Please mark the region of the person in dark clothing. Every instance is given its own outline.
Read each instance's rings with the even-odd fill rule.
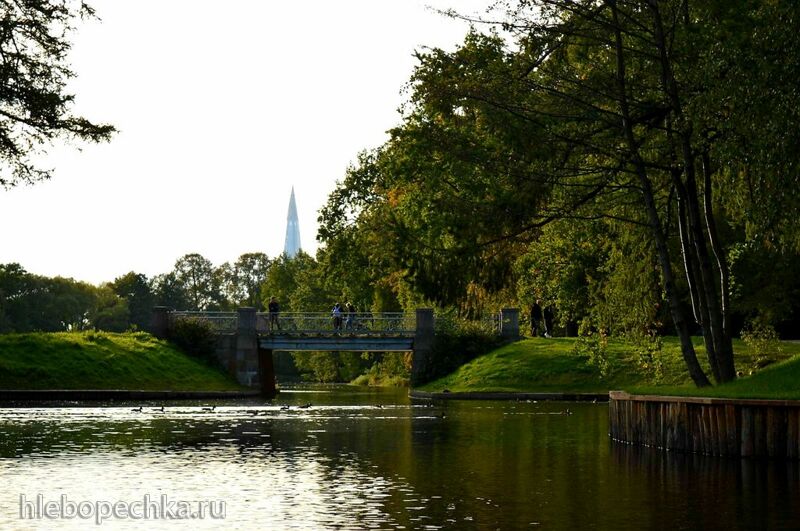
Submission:
[[[543,315],[539,299],[537,299],[531,307],[530,318],[531,334],[532,338],[537,336],[543,319]]]
[[[280,324],[278,319],[279,311],[279,305],[275,297],[271,297],[268,304],[269,320],[269,328],[272,332],[276,327],[281,330]]]
[[[544,308],[543,312],[544,332],[545,330],[544,337],[551,338],[553,334],[551,334],[553,326],[554,312],[553,305],[549,305]]]

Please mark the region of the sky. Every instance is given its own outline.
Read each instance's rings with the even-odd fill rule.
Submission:
[[[76,97],[74,112],[95,122],[112,123],[119,131],[108,144],[53,145],[41,159],[42,166],[56,169],[52,180],[0,192],[0,263],[18,262],[32,274],[69,277],[99,285],[131,271],[152,276],[171,271],[178,257],[198,252],[216,265],[234,261],[245,252],[263,252],[272,258],[282,253],[290,190],[295,189],[303,249],[313,255],[316,249],[317,213],[360,150],[381,146],[389,130],[401,121],[397,110],[406,98],[402,91],[415,66],[414,51],[427,47],[454,48],[468,31],[468,24],[438,15],[433,9],[454,8],[467,15],[484,12],[492,0],[308,0],[301,2],[266,0],[95,0],[90,2],[102,20],[82,22],[73,36],[69,62],[77,75],[68,88]]]

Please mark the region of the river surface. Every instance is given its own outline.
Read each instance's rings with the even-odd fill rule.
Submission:
[[[796,463],[689,456],[616,444],[609,441],[606,404],[546,402],[416,402],[408,400],[405,390],[379,390],[349,387],[318,387],[285,390],[275,401],[168,402],[143,404],[142,411],[133,411],[139,404],[64,404],[30,407],[0,406],[0,529],[503,529],[639,530],[646,529],[800,529],[800,478]],[[144,522],[144,503],[151,503]]]

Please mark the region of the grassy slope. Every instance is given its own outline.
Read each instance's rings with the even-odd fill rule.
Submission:
[[[0,389],[104,389],[213,391],[242,389],[235,381],[222,372],[184,354],[168,343],[158,340],[146,333],[129,333],[121,334],[87,332],[83,333],[40,333],[0,335]]]
[[[781,352],[772,353],[767,357],[773,364],[760,371],[755,368],[762,363],[741,341],[734,341],[737,369],[747,374],[753,369],[754,374],[727,385],[699,391],[692,384],[684,367],[677,338],[665,338],[660,357],[662,370],[657,371],[637,354],[633,346],[618,340],[610,340],[607,349],[610,370],[605,374],[585,356],[573,353],[574,339],[563,338],[549,339],[537,338],[523,340],[500,348],[474,360],[447,376],[419,388],[428,391],[439,391],[446,388],[453,392],[464,391],[588,392],[602,392],[618,389],[644,393],[771,398],[800,398],[800,345],[792,343],[781,343]],[[705,356],[700,338],[697,338],[698,355],[702,360]]]

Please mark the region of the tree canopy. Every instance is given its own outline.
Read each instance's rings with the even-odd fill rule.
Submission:
[[[321,215],[320,239],[331,249],[358,233],[366,262],[380,266],[372,278],[400,278],[424,298],[469,309],[476,292],[486,299],[514,288],[519,302],[541,296],[558,305],[564,319],[592,318],[596,326],[641,333],[668,326],[681,337],[682,351],[691,376],[698,385],[735,379],[731,336],[735,334],[731,266],[737,248],[774,249],[787,258],[798,253],[798,154],[794,148],[800,128],[796,87],[800,41],[794,28],[800,9],[796,4],[753,0],[696,2],[686,0],[520,1],[498,2],[489,21],[478,21],[455,52],[433,49],[420,52],[401,122],[384,145],[361,156],[331,196]],[[701,329],[711,375],[701,369],[690,338]],[[737,288],[746,292],[753,278],[738,277]]]

